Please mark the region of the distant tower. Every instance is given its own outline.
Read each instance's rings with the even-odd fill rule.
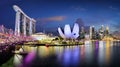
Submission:
[[[82,25],[81,29],[81,33],[82,33],[86,32],[84,31],[84,27]]]
[[[95,32],[95,30],[94,26],[91,27],[90,25],[90,39],[92,39]]]
[[[102,39],[104,36],[104,26],[102,24],[101,27],[99,30],[100,39]]]
[[[110,27],[106,26],[106,34],[108,37],[109,33],[109,28]]]
[[[9,29],[8,33],[12,35],[14,34],[12,33],[14,33],[12,29]]]
[[[90,39],[92,39],[92,27],[90,25]]]
[[[5,28],[3,24],[1,27],[1,33],[5,33]]]
[[[102,34],[104,31],[104,26],[102,24],[101,29]]]
[[[81,32],[78,34],[80,34],[79,38],[80,36],[80,39],[84,39],[85,37],[85,31],[83,25],[81,28]]]

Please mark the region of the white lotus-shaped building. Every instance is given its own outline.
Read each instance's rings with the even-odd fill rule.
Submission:
[[[67,39],[76,39],[79,35],[79,25],[76,23],[75,22],[72,32],[70,26],[71,25],[67,24],[65,25],[64,30],[64,34],[60,27],[58,29],[59,34],[62,38]]]

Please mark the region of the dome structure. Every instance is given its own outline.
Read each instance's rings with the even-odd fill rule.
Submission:
[[[65,25],[64,30],[64,34],[60,27],[58,29],[59,34],[62,38],[67,39],[76,39],[79,35],[79,25],[76,23],[75,22],[72,32],[70,26],[71,25],[67,24]]]

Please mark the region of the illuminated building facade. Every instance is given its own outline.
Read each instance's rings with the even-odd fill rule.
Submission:
[[[67,39],[74,39],[78,38],[79,34],[79,25],[76,23],[75,22],[72,32],[71,31],[70,25],[68,24],[65,25],[64,30],[64,34],[59,26],[58,30],[59,34],[62,38]]]
[[[109,34],[109,27],[107,25],[106,28],[105,35],[108,36]]]
[[[82,33],[86,32],[84,31],[84,27],[81,27],[81,33]]]
[[[15,35],[16,35],[20,36],[21,34],[25,36],[28,36],[34,33],[35,33],[35,23],[36,21],[32,18],[28,17],[18,6],[14,5],[13,7],[16,12],[16,16],[15,29]]]
[[[0,33],[5,33],[5,28],[2,24],[0,27]]]
[[[90,39],[93,39],[95,35],[95,30],[94,26],[90,26],[90,32],[89,30],[90,35]]]
[[[46,41],[53,41],[51,40],[55,39],[55,37],[49,36],[44,33],[40,32],[41,33],[32,34],[31,37],[35,40],[36,40],[43,41],[41,40]]]
[[[85,34],[87,34],[83,26],[82,25],[80,34],[79,39],[84,39],[85,38]]]
[[[105,33],[104,28],[104,26],[102,24],[101,27],[99,30],[100,39],[102,39],[104,36],[104,31]]]

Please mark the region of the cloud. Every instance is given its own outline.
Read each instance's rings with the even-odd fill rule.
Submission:
[[[118,8],[111,6],[108,7],[113,10],[117,10]]]
[[[86,11],[88,9],[78,6],[72,6],[71,8],[75,10]]]
[[[120,24],[118,23],[111,25],[117,30],[120,32]]]
[[[62,21],[67,17],[65,16],[51,16],[53,17],[41,18],[37,18],[36,20],[41,22],[45,22],[58,21]]]
[[[64,21],[66,18],[66,16],[51,16],[53,17],[41,18],[36,18],[35,20],[37,21],[36,25],[36,29],[39,31],[41,31],[46,30],[46,26],[48,26],[52,25],[52,22],[58,23]],[[49,30],[48,28],[47,30]]]

